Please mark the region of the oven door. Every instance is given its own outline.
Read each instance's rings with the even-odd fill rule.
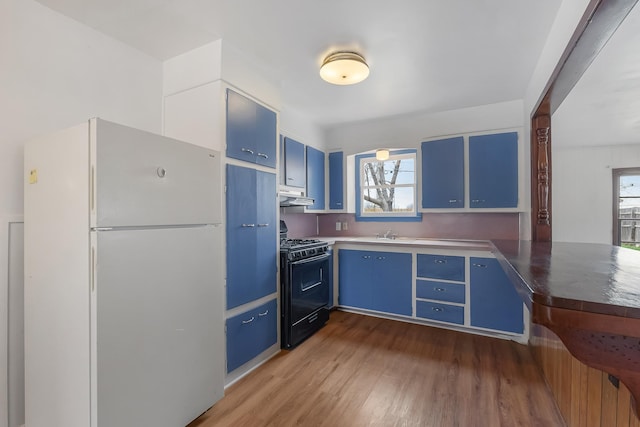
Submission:
[[[329,277],[330,273],[329,258],[329,254],[324,254],[314,257],[297,261],[290,263],[290,278],[289,289],[291,297],[291,315],[290,320],[292,326],[316,310],[327,305],[329,296]]]

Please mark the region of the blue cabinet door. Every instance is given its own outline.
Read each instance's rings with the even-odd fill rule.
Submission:
[[[524,329],[523,318],[523,302],[496,259],[471,257],[470,262],[470,303],[471,325],[484,328],[515,333],[522,333]]]
[[[276,209],[276,178],[273,174],[233,165],[227,165],[227,309],[232,308],[276,292],[277,280],[277,233],[275,225]]]
[[[464,137],[456,137],[434,141],[422,142],[421,146],[422,162],[422,208],[464,208]]]
[[[475,136],[469,137],[469,186],[470,208],[495,208],[518,207],[518,159],[517,132]]]
[[[233,158],[274,168],[276,164],[277,122],[276,113],[258,104],[252,100],[228,88],[227,93],[226,128],[226,134],[227,156]]]
[[[325,153],[310,146],[306,146],[306,174],[307,196],[314,199],[313,205],[307,207],[307,209],[318,210],[325,210]]]
[[[372,309],[395,314],[412,316],[412,279],[411,254],[405,253],[383,252],[369,252],[373,260],[373,273],[371,282],[372,302]]]
[[[256,185],[257,193],[256,197],[257,205],[256,227],[255,270],[254,292],[250,293],[252,300],[277,292],[277,285],[278,249],[277,245],[280,227],[276,227],[276,218],[278,206],[276,178],[275,174],[261,171],[256,172]],[[245,269],[252,264],[245,264]]]
[[[340,210],[344,209],[344,189],[343,185],[344,169],[344,157],[343,152],[333,152],[329,154],[329,209]]]
[[[230,372],[252,359],[277,342],[277,302],[275,299],[259,307],[230,318],[226,322],[227,346],[227,372]]]
[[[256,163],[265,166],[272,168],[276,168],[277,122],[277,117],[276,113],[263,106],[255,103],[256,114],[255,115],[256,119],[254,132],[256,143]]]
[[[290,138],[286,137],[284,138],[285,152],[285,185],[296,187],[305,187],[305,177],[304,148],[303,144]]]
[[[368,309],[372,309],[372,301],[371,284],[373,260],[371,255],[368,251],[348,250],[341,249],[339,252],[339,305]]]

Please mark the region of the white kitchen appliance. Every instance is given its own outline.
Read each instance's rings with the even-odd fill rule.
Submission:
[[[220,154],[211,150],[98,119],[91,119],[87,123],[28,142],[25,147],[25,412],[27,427],[68,427],[185,426],[222,397],[224,384],[224,347]]]

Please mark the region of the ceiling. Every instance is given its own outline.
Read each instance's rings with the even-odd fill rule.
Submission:
[[[552,140],[555,147],[564,147],[640,144],[640,31],[640,6],[636,5],[586,71],[564,101],[552,116]]]
[[[561,0],[351,0],[347,1],[255,0],[37,0],[42,4],[51,8],[161,60],[169,58],[220,38],[243,53],[278,85],[285,106],[323,126],[416,112],[434,112],[518,99],[522,99]],[[334,50],[354,50],[362,54],[370,64],[371,74],[365,82],[352,86],[333,86],[319,79],[318,69],[325,55]]]

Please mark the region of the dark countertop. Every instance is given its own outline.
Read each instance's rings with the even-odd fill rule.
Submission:
[[[506,240],[495,240],[493,252],[531,309],[532,303],[558,308],[623,317],[640,319],[640,252],[611,245],[601,244],[555,242],[550,243]]]

